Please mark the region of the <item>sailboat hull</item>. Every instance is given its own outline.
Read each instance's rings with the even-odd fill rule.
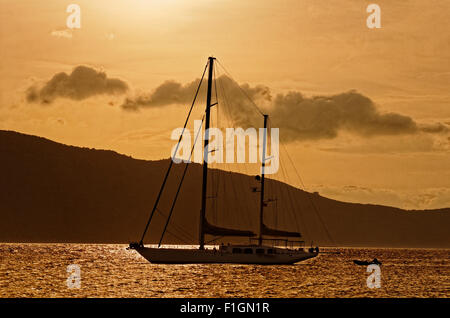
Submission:
[[[249,264],[263,264],[267,265],[284,264],[292,264],[318,256],[318,252],[313,252],[293,250],[284,250],[275,254],[237,254],[226,251],[214,250],[184,249],[162,248],[150,248],[142,247],[136,249],[138,253],[151,263],[162,264]]]

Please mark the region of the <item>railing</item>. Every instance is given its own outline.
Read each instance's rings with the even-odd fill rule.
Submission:
[[[264,238],[263,237],[262,242],[267,241],[271,242],[270,246],[273,247],[283,247],[290,248],[292,249],[301,247],[302,249],[305,245],[305,242],[302,240],[300,240],[278,239]],[[258,238],[248,238],[251,244],[253,240],[254,241],[258,242]],[[278,244],[278,243],[282,243],[283,244]]]

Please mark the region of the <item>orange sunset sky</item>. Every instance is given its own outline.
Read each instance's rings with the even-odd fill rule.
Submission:
[[[344,201],[384,204],[411,209],[450,208],[450,2],[446,0],[375,1],[381,8],[381,29],[369,29],[366,25],[368,0],[297,1],[269,0],[108,0],[71,1],[55,0],[0,0],[0,128],[40,136],[71,145],[114,150],[135,158],[150,159],[167,158],[174,143],[170,138],[171,131],[183,124],[190,103],[172,101],[156,102],[155,90],[170,79],[185,86],[200,77],[208,56],[213,55],[230,71],[236,81],[255,91],[260,87],[271,93],[269,99],[254,95],[274,118],[291,126],[289,141],[286,145],[302,177],[308,191],[319,191],[322,195]],[[81,29],[66,29],[67,5],[77,3],[81,9]],[[78,79],[88,81],[98,71],[105,72],[107,87],[98,88],[95,81],[85,87],[76,87]],[[70,73],[79,65],[87,66],[77,77]],[[135,111],[123,108],[126,100],[137,106]],[[343,105],[351,105],[352,113],[341,112]],[[62,72],[68,75],[54,79],[54,75]],[[329,97],[319,103],[315,96]],[[53,77],[56,87],[47,84]],[[283,124],[279,132],[283,139]],[[323,110],[318,118],[316,111]]]

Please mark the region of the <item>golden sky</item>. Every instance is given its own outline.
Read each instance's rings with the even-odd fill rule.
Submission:
[[[346,201],[385,204],[412,209],[450,207],[450,28],[449,24],[450,2],[442,0],[375,1],[381,8],[381,29],[369,29],[366,25],[366,6],[374,1],[329,0],[325,1],[265,0],[224,1],[220,0],[130,0],[48,1],[0,0],[0,128],[41,136],[71,145],[110,149],[138,158],[157,159],[169,156],[174,142],[169,139],[172,129],[182,126],[189,104],[169,103],[160,107],[142,107],[137,111],[126,111],[121,106],[126,98],[134,101],[140,96],[147,96],[168,79],[185,85],[200,77],[208,56],[215,55],[231,73],[239,84],[248,83],[252,89],[260,85],[269,89],[272,97],[270,109],[274,117],[282,112],[275,102],[278,93],[285,97],[290,91],[300,93],[309,104],[314,102],[313,96],[337,96],[352,91],[370,99],[378,114],[392,113],[409,120],[418,128],[412,132],[365,134],[357,127],[358,117],[350,125],[336,127],[337,135],[327,138],[295,138],[286,145],[303,177],[307,190],[317,191],[326,196]],[[62,72],[69,74],[80,64],[105,73],[112,86],[80,96],[53,96],[51,102],[29,99],[29,88],[35,88],[37,92],[56,74]],[[81,9],[81,29],[68,30],[66,26],[67,5],[77,3]]]

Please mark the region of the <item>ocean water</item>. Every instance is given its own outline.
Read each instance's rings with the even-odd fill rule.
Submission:
[[[264,297],[409,297],[450,297],[450,250],[426,249],[327,249],[316,258],[288,266],[226,265],[217,264],[203,265],[172,265],[150,264],[133,250],[126,250],[126,245],[80,244],[0,244],[0,297]],[[367,267],[354,265],[352,259],[370,260],[376,258],[382,262],[380,274],[380,288],[368,288],[367,283],[368,274]],[[79,265],[80,272],[79,288],[69,288],[67,267],[71,264]]]

